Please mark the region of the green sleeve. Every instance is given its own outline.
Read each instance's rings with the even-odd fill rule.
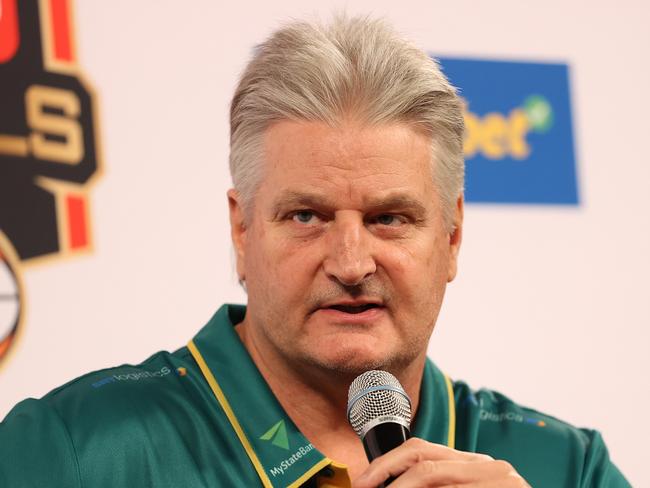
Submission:
[[[586,454],[580,488],[631,488],[631,485],[625,478],[615,465],[611,462],[607,449],[600,433],[596,431],[587,431],[591,438],[590,444]]]
[[[0,486],[10,488],[64,488],[80,488],[81,486],[76,455],[68,432],[63,422],[55,410],[42,400],[28,399],[15,406],[0,425]]]

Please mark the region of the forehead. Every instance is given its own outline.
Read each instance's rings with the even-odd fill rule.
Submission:
[[[433,194],[433,182],[430,139],[405,124],[395,123],[369,127],[355,122],[346,122],[334,128],[320,122],[280,121],[267,128],[264,143],[264,178],[257,197],[304,191],[318,193],[359,205],[369,198],[374,200],[383,193],[409,193],[413,198],[426,199]]]

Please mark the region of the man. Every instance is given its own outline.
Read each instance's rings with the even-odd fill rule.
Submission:
[[[248,306],[224,306],[189,345],[173,353],[159,352],[140,365],[119,367],[86,375],[38,400],[27,400],[14,408],[0,428],[0,486],[335,486],[376,487],[392,476],[394,487],[419,486],[516,487],[630,486],[610,461],[600,436],[519,406],[499,394],[484,390],[474,393],[463,382],[452,382],[426,358],[427,344],[438,315],[447,283],[455,277],[463,220],[462,102],[433,62],[379,21],[339,17],[328,27],[296,23],[279,30],[257,50],[236,91],[231,108],[231,172],[235,187],[228,192],[232,238],[236,253],[238,274],[248,293]],[[370,369],[385,369],[397,376],[412,400],[414,438],[368,465],[361,443],[346,421],[347,386],[359,374]]]

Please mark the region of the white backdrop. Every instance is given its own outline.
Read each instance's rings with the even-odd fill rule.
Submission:
[[[85,0],[76,4],[76,28],[80,62],[99,99],[104,171],[90,195],[95,250],[89,255],[25,268],[22,274],[27,295],[27,318],[15,349],[0,370],[0,417],[25,396],[40,396],[54,387],[89,370],[124,363],[137,363],[158,349],[175,349],[185,344],[223,301],[245,302],[234,275],[226,209],[229,98],[253,46],[285,19],[317,14],[326,19],[336,9],[383,15],[430,53],[502,59],[564,61],[570,64],[581,206],[576,207],[468,206],[459,277],[450,287],[430,347],[430,355],[451,377],[504,392],[515,400],[579,425],[601,430],[615,461],[635,486],[650,486],[646,447],[650,429],[645,407],[650,403],[649,358],[650,207],[648,141],[650,105],[650,4],[643,1],[592,2],[493,0],[489,2],[377,0],[319,2],[312,5],[296,0],[251,3],[237,2],[138,0]]]

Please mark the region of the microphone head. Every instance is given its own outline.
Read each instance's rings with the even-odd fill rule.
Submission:
[[[388,422],[400,424],[409,429],[411,419],[411,404],[410,399],[397,379],[390,373],[379,370],[372,370],[359,375],[350,385],[348,397],[347,414],[349,422],[359,437],[363,439],[368,431],[377,425]]]

